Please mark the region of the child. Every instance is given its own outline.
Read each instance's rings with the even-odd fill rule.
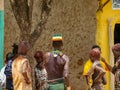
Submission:
[[[47,74],[46,70],[44,66],[43,57],[43,53],[41,51],[37,51],[34,56],[34,57],[36,60],[37,64],[35,68],[35,74],[36,86],[36,90],[45,90],[47,87]]]
[[[99,60],[100,58],[100,52],[96,49],[94,49],[90,51],[89,55],[91,60],[92,60],[93,64],[91,68],[90,69],[87,74],[88,76],[92,75],[92,78],[93,82],[91,88],[92,86],[92,90],[104,90],[103,84],[106,84],[107,83],[105,77],[104,76],[106,72],[102,67]]]

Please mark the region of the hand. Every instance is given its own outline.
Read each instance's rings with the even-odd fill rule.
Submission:
[[[88,90],[92,90],[90,86],[88,86]]]
[[[99,83],[100,81],[100,79],[95,79],[93,83]]]
[[[101,61],[105,63],[106,63],[105,59],[102,57],[101,56]]]
[[[38,66],[40,66],[37,68],[43,69],[44,67],[44,63],[42,62],[41,63],[40,62]]]
[[[30,81],[26,81],[27,85],[28,84],[32,83]]]
[[[67,90],[71,90],[71,89],[70,85],[68,88],[67,86]]]
[[[25,81],[28,85],[29,84],[31,83],[29,79],[25,79]]]
[[[118,59],[115,64],[117,67],[120,65],[120,59]]]

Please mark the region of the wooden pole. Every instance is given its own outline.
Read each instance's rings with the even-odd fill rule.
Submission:
[[[109,47],[110,55],[109,53],[110,57],[110,65],[112,65],[113,67],[114,63],[114,57],[112,52],[113,40],[112,28],[111,21],[113,20],[109,19],[108,20],[108,25],[109,39],[109,45],[110,49]],[[115,90],[114,77],[114,76],[111,72],[110,77],[110,90]]]

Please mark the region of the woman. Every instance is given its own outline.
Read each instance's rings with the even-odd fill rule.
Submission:
[[[29,52],[30,47],[28,43],[24,41],[23,41],[19,43],[18,48],[18,56],[13,62],[12,66],[12,70],[13,82],[14,90],[32,90],[32,84],[31,79],[32,81],[31,76],[31,70],[30,66],[29,61],[26,55],[27,55],[28,50]]]
[[[120,43],[115,44],[112,48],[112,51],[114,55],[115,59],[115,64],[112,69],[112,72],[115,76],[115,89],[120,90]]]

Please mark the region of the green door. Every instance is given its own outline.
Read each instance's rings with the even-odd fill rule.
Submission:
[[[3,60],[4,50],[3,52],[4,48],[4,11],[2,10],[0,10],[0,69],[3,67],[4,59]],[[0,90],[2,90],[1,87]]]
[[[3,65],[3,60],[4,62],[3,57],[3,55],[4,51],[3,53],[4,45],[4,11],[1,10],[0,13],[0,69]]]

